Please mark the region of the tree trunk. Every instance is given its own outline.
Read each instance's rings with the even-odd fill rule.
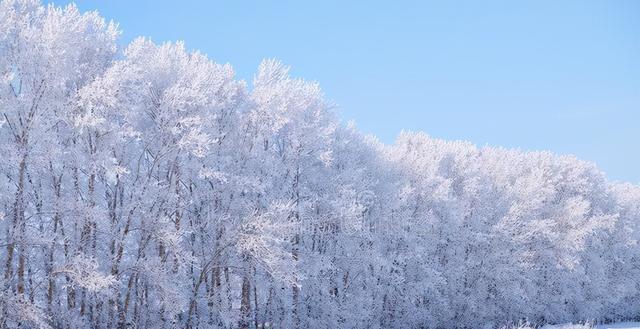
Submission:
[[[240,309],[241,317],[239,325],[239,328],[244,329],[248,329],[250,325],[251,306],[250,295],[251,286],[248,274],[245,274],[243,278],[241,292],[241,305]]]

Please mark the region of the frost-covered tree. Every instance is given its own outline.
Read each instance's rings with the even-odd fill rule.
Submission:
[[[157,44],[140,37],[124,48],[118,45],[119,29],[94,12],[82,13],[73,5],[61,8],[31,0],[3,0],[0,9],[0,328],[389,328],[498,327],[505,323],[630,319],[640,317],[640,186],[609,182],[595,166],[572,157],[540,152],[524,152],[434,139],[422,133],[402,133],[393,145],[385,145],[336,119],[318,84],[291,77],[289,68],[276,60],[264,60],[250,85],[235,78],[230,64],[218,64],[201,53],[187,51],[182,43]]]

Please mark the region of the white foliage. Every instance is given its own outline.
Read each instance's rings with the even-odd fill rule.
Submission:
[[[74,284],[84,288],[91,292],[97,292],[105,290],[115,284],[115,278],[111,275],[106,275],[101,273],[97,260],[81,255],[77,255],[68,263],[65,266],[54,271],[55,274],[59,273],[68,276]]]
[[[532,328],[545,324],[637,318],[640,314],[640,186],[612,183],[592,164],[547,152],[527,152],[435,139],[423,133],[402,132],[393,145],[384,145],[373,136],[362,136],[351,122],[344,126],[335,116],[317,83],[291,77],[289,67],[271,58],[260,63],[251,87],[235,78],[230,64],[218,64],[199,52],[189,52],[182,42],[157,44],[146,38],[137,38],[124,49],[119,49],[117,24],[108,23],[95,12],[81,13],[74,4],[62,8],[29,0],[0,1],[0,286],[0,328],[30,327],[251,328],[412,328],[497,327]]]

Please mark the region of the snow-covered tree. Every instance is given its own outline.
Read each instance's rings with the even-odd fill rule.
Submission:
[[[317,83],[291,77],[289,68],[276,60],[264,60],[250,85],[235,78],[230,64],[218,64],[201,53],[188,51],[182,43],[156,44],[143,37],[120,49],[116,24],[108,23],[95,12],[82,13],[73,5],[62,8],[32,0],[4,0],[0,2],[0,310],[0,328],[386,328],[497,327],[505,324],[628,319],[640,317],[640,187],[611,182],[593,165],[568,156],[476,146],[466,142],[437,140],[422,133],[402,132],[393,145],[385,145],[337,119]]]

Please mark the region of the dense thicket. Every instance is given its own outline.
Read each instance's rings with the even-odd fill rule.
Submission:
[[[117,28],[94,13],[80,13],[76,7],[44,7],[33,0],[7,0],[0,5],[0,327],[108,328],[119,327],[162,328],[185,327],[224,328],[416,328],[497,326],[510,321],[557,322],[590,319],[603,320],[640,317],[640,187],[609,183],[594,166],[571,157],[538,152],[522,152],[433,139],[421,133],[402,133],[394,145],[386,146],[336,121],[316,84],[288,77],[288,68],[270,59],[261,64],[251,87],[235,79],[230,65],[218,65],[199,53],[188,53],[181,43],[157,45],[141,37],[120,51]]]

